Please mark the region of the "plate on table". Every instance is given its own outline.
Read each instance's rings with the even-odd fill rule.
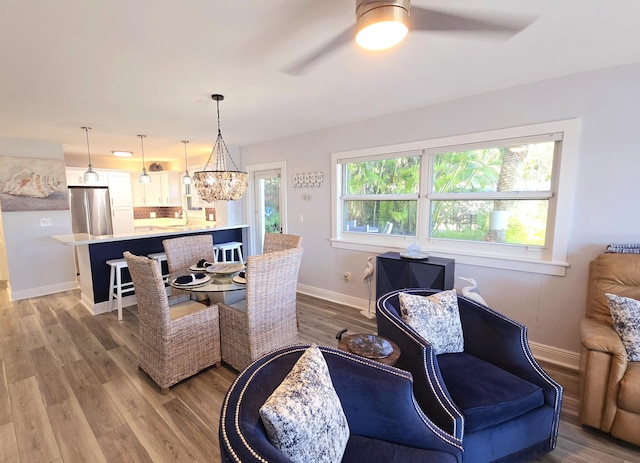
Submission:
[[[207,267],[200,267],[196,265],[193,265],[189,267],[190,272],[191,271],[198,272],[203,272],[207,271]]]
[[[207,271],[208,267],[208,266],[203,267],[199,267],[197,264],[189,267],[189,270],[197,272],[203,272]]]
[[[196,279],[188,283],[176,283],[177,278],[172,281],[172,285],[173,285],[177,287],[183,287],[185,288],[201,286],[208,283],[211,279],[212,278],[208,275],[204,275],[202,278]]]
[[[245,269],[245,265],[241,263],[235,262],[230,263],[216,263],[206,268],[206,271],[210,273],[221,274],[232,274],[241,271]]]
[[[425,252],[420,251],[416,252],[412,252],[406,251],[405,252],[401,252],[399,255],[404,258],[420,260],[429,258],[429,254]]]
[[[239,275],[237,275],[233,277],[232,280],[234,283],[243,285],[246,284],[246,278]]]

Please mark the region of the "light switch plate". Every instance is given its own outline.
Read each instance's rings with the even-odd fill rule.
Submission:
[[[41,218],[40,221],[40,226],[43,227],[50,227],[52,226],[51,219],[49,218]]]

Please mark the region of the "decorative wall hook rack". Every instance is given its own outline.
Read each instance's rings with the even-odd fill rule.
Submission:
[[[324,180],[324,173],[319,171],[318,172],[314,171],[315,172],[297,173],[293,175],[293,188],[319,188]]]

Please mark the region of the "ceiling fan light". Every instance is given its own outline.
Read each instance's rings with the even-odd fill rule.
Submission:
[[[356,37],[356,41],[361,48],[374,51],[387,49],[393,47],[404,39],[409,31],[405,24],[390,21],[376,23],[366,27],[359,32]]]
[[[382,50],[392,47],[402,41],[406,36],[408,32],[408,2],[396,1],[380,6],[380,2],[362,2],[358,4],[357,11],[356,36],[356,43],[363,48],[370,50]]]
[[[115,150],[111,152],[114,156],[121,157],[130,157],[134,154],[130,151]]]

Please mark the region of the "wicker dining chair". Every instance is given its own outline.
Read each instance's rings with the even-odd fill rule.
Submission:
[[[278,233],[266,233],[264,238],[263,253],[268,253],[293,248],[301,247],[302,237],[297,235]]]
[[[169,306],[160,267],[156,261],[145,256],[137,256],[127,251],[124,255],[135,287],[139,320],[139,343],[138,364],[160,388],[163,394],[168,393],[169,387],[185,379],[212,365],[219,366],[221,360],[219,314],[219,310],[216,304],[208,307],[195,301],[188,301]]]
[[[182,270],[186,269],[204,259],[209,262],[214,262],[213,236],[209,234],[203,235],[191,235],[163,240],[162,243],[167,259],[167,265],[170,274]],[[188,298],[190,293],[172,287],[172,297],[182,298]],[[202,302],[207,300],[206,294],[191,295]]]
[[[165,253],[167,257],[167,264],[170,273],[180,270],[186,269],[204,259],[209,262],[214,263],[213,236],[208,233],[203,235],[190,235],[163,240],[162,242]]]
[[[298,273],[304,248],[293,248],[286,250],[248,257],[246,265],[246,300],[230,305],[220,304],[220,325],[223,361],[240,371],[247,367],[252,361],[275,349],[298,342],[296,295]]]

